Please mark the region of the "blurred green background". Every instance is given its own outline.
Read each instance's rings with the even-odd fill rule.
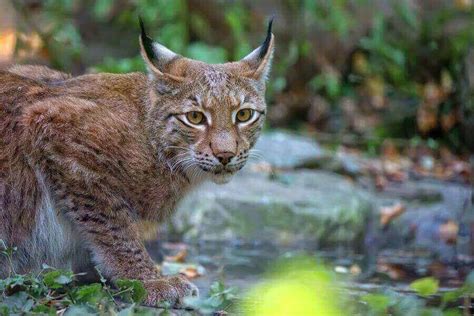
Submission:
[[[324,1],[300,0],[251,1],[247,0],[115,0],[0,0],[0,66],[15,63],[41,63],[76,74],[87,72],[111,72],[118,73],[145,70],[138,53],[138,16],[142,15],[152,37],[182,55],[212,63],[218,63],[241,58],[259,44],[264,36],[266,24],[271,16],[275,16],[274,31],[277,43],[276,55],[268,92],[270,127],[283,127],[331,135],[355,135],[357,140],[376,146],[389,137],[438,145],[443,144],[458,152],[472,152],[474,148],[474,56],[474,6],[472,0],[441,1],[437,0],[328,0]]]

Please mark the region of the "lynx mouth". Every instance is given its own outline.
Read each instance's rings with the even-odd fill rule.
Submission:
[[[234,172],[224,170],[218,173],[214,173],[211,179],[212,179],[213,182],[217,184],[224,184],[229,182],[232,178],[234,174]]]
[[[224,184],[229,182],[233,176],[238,170],[231,170],[227,168],[221,166],[213,169],[203,166],[199,166],[201,170],[205,171],[208,175],[210,180],[215,183],[218,184]]]
[[[213,172],[215,173],[213,174],[218,175],[233,174],[235,171],[230,170],[226,169],[221,169]]]

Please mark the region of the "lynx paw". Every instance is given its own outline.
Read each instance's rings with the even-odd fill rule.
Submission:
[[[170,277],[164,277],[160,279],[146,282],[144,284],[148,292],[147,298],[144,303],[150,306],[155,306],[160,303],[165,301],[169,303],[173,306],[178,306],[182,305],[182,298],[189,296],[199,296],[198,288],[192,283],[182,276],[172,276]]]

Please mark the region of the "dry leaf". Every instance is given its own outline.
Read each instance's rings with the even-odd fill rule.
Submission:
[[[380,223],[383,227],[387,225],[396,218],[405,212],[406,208],[402,203],[396,203],[395,205],[382,207],[380,210]]]
[[[165,261],[175,262],[184,263],[186,259],[187,255],[187,249],[181,249],[176,255],[170,256],[165,256]]]
[[[429,109],[426,109],[423,105],[418,108],[417,115],[417,125],[419,130],[422,134],[426,134],[432,130],[437,127],[437,111]]]
[[[381,263],[377,264],[377,271],[384,274],[388,275],[390,279],[395,280],[400,280],[407,279],[408,275],[407,271],[400,266],[395,264],[387,263]]]
[[[444,131],[447,132],[453,128],[457,122],[457,117],[455,113],[451,112],[444,114],[441,117],[441,126]]]
[[[400,156],[399,152],[396,146],[392,141],[387,140],[383,142],[382,147],[382,155],[384,159],[394,160],[398,160]]]
[[[196,278],[200,276],[202,276],[201,275],[196,267],[187,267],[180,270],[180,274],[182,274],[186,276],[187,278],[192,279]]]
[[[370,98],[371,104],[377,109],[383,108],[386,104],[385,103],[385,84],[382,78],[380,77],[372,77],[367,79],[366,78],[365,87],[367,92]]]
[[[16,44],[16,34],[14,29],[7,29],[1,32],[0,33],[0,62],[3,61],[8,61],[12,59],[13,57],[14,52]]]
[[[382,175],[377,174],[375,180],[375,185],[377,189],[377,190],[381,191],[384,190],[387,184],[387,179]]]
[[[352,65],[355,71],[359,74],[367,74],[369,69],[369,66],[368,61],[365,55],[361,52],[356,52],[353,56],[352,61]]]
[[[353,264],[350,268],[349,270],[351,274],[352,275],[356,276],[361,274],[362,271],[358,264]]]
[[[440,238],[448,244],[454,244],[456,243],[459,230],[459,224],[452,220],[449,220],[445,223],[440,225],[439,230],[439,232]]]
[[[437,109],[444,96],[443,89],[435,83],[433,82],[429,82],[424,85],[423,94],[424,102],[422,106],[427,107],[434,110],[438,110]]]

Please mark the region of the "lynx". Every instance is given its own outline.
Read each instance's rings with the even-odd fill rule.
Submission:
[[[0,238],[18,249],[13,258],[13,268],[20,273],[38,270],[43,263],[60,268],[71,268],[93,278],[97,267],[112,282],[119,278],[137,279],[143,281],[148,293],[145,304],[152,305],[162,301],[178,304],[184,296],[197,295],[197,288],[182,276],[162,277],[143,245],[147,232],[145,223],[160,223],[172,213],[178,201],[190,190],[206,180],[224,184],[244,166],[262,128],[266,112],[265,83],[270,68],[274,47],[270,21],[264,43],[240,61],[221,64],[208,64],[180,56],[150,38],[140,20],[141,32],[139,37],[140,51],[148,70],[147,74],[140,73],[118,74],[88,74],[75,77],[41,66],[14,66],[0,73]],[[8,275],[11,269],[4,258],[0,257],[0,278]]]

